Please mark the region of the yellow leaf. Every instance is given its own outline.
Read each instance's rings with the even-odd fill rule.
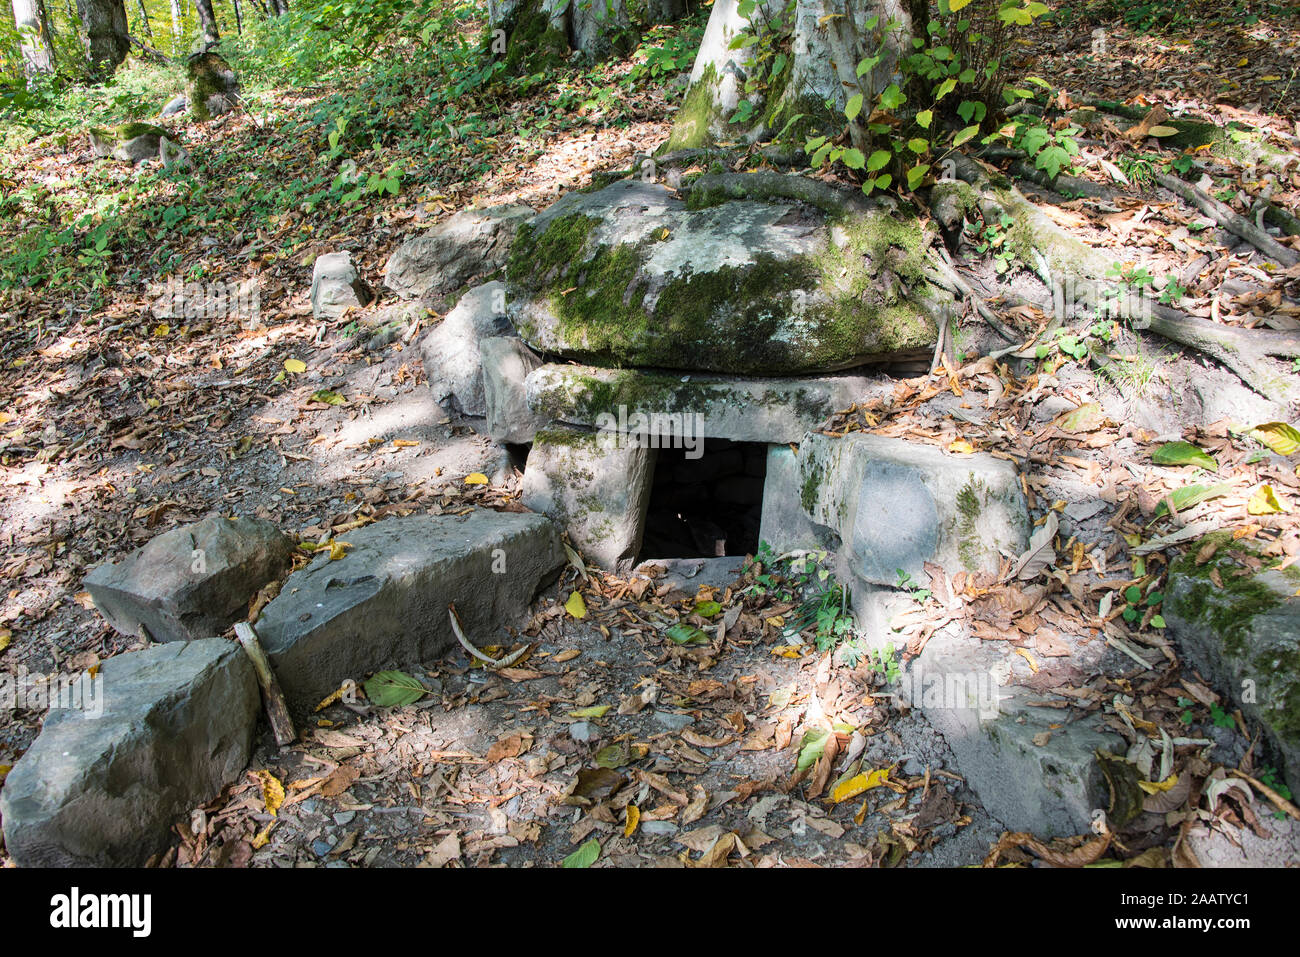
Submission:
[[[797,659],[801,657],[801,646],[793,645],[781,645],[770,648],[771,653],[775,654],[781,657],[792,659]]]
[[[1289,512],[1290,508],[1279,499],[1271,485],[1262,485],[1252,496],[1248,502],[1247,509],[1249,515],[1262,515]]]
[[[12,765],[4,764],[0,766],[0,782],[3,782],[8,773],[12,770]]]
[[[1294,453],[1300,446],[1300,432],[1285,422],[1272,422],[1259,425],[1249,433],[1250,437],[1257,440],[1279,455],[1288,456]]]
[[[1039,669],[1035,659],[1033,657],[1026,649],[1017,647],[1013,650],[1024,658],[1033,673],[1037,673]]]
[[[399,448],[414,447],[418,447],[420,443],[416,440],[400,439],[395,439],[393,442],[394,446]]]
[[[171,332],[169,324],[163,323],[158,325],[152,330],[152,334],[157,337],[162,337],[167,335]]]
[[[285,791],[283,785],[273,774],[265,770],[260,770],[253,773],[261,790],[265,807],[272,816],[276,816],[285,799]]]
[[[1141,789],[1148,794],[1153,794],[1170,790],[1178,781],[1178,774],[1174,773],[1163,781],[1159,782],[1139,781],[1138,784]]]
[[[580,656],[580,650],[571,648],[563,651],[555,655],[551,660],[556,663],[564,663]]]
[[[259,849],[269,843],[270,832],[279,821],[273,820],[266,825],[267,826],[252,839],[251,844],[254,850]]]
[[[4,412],[0,412],[0,425],[8,424],[9,422],[13,421],[15,417],[12,414]]]
[[[625,837],[631,837],[635,832],[639,824],[640,815],[639,808],[635,805],[629,804],[626,809],[626,821],[624,831]]]
[[[875,769],[869,773],[861,773],[841,783],[834,788],[830,796],[831,800],[837,804],[855,797],[870,789],[883,785],[888,779],[888,768]]]
[[[329,557],[331,561],[342,559],[346,554],[346,549],[352,547],[350,544],[342,541],[332,540],[329,544]]]
[[[302,360],[296,359],[286,359],[283,364],[284,370],[289,373],[294,374],[303,373],[306,369],[306,364]]]
[[[576,619],[581,619],[585,617],[587,613],[585,602],[582,596],[579,592],[575,591],[570,596],[565,605],[566,612],[572,617]]]
[[[485,485],[489,484],[489,480],[486,475],[479,473],[472,473],[465,478],[465,484],[470,485]]]
[[[777,628],[783,628],[785,624],[783,616],[777,615],[765,619],[766,623]]]
[[[10,645],[12,637],[12,632],[8,629],[0,629],[0,653]]]
[[[972,0],[950,0],[949,5],[950,12],[955,12],[959,11],[969,4]]]
[[[1180,131],[1176,128],[1165,126],[1161,126],[1157,125],[1150,128],[1147,132],[1148,136],[1159,138],[1169,137],[1175,135]]]
[[[597,718],[603,717],[610,709],[611,705],[606,704],[592,706],[575,710],[569,713],[571,717],[580,719]]]
[[[956,439],[948,446],[948,451],[959,454],[971,454],[975,452],[973,445],[969,442],[963,439]]]

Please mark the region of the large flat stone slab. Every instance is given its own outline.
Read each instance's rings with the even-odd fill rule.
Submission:
[[[251,663],[239,645],[216,637],[198,641],[161,645],[111,658],[102,664],[97,683],[103,713],[59,708],[49,711],[37,740],[16,764],[0,789],[0,811],[7,850],[21,867],[137,867],[166,846],[171,825],[217,795],[247,764],[260,708],[259,690]]]
[[[708,438],[771,443],[798,442],[806,431],[816,428],[837,411],[873,397],[891,395],[894,385],[883,377],[845,375],[798,378],[745,378],[733,376],[692,375],[575,365],[547,364],[533,371],[525,381],[529,406],[536,412],[567,423],[600,428],[616,422],[621,429],[643,423],[646,430],[671,433],[687,416],[695,433]]]
[[[457,642],[448,619],[448,605],[454,602],[469,638],[480,644],[523,617],[539,587],[566,561],[555,526],[542,515],[478,510],[464,516],[416,516],[388,519],[346,534],[347,555],[332,562],[326,554],[289,577],[278,596],[263,611],[256,627],[294,715],[303,715],[348,679],[360,680],[378,669],[409,667],[432,660]]]
[[[800,445],[798,458],[801,476],[800,503],[813,522],[835,530],[841,537],[851,569],[862,580],[875,585],[897,585],[899,569],[922,581],[926,562],[937,563],[949,572],[997,572],[1001,555],[1019,556],[1027,547],[1031,525],[1017,471],[1011,463],[985,454],[955,455],[933,446],[860,432],[838,438],[811,432]]]
[[[613,433],[599,434],[561,427],[538,431],[527,460],[521,498],[526,506],[552,518],[567,531],[575,547],[602,567],[612,570],[626,569],[640,550],[652,483],[656,450],[634,442],[629,443]]]
[[[1300,795],[1300,596],[1300,573],[1293,567],[1282,571],[1268,569],[1252,574],[1241,574],[1247,566],[1236,557],[1249,554],[1250,545],[1233,541],[1228,533],[1218,533],[1191,546],[1172,564],[1162,611],[1170,632],[1189,661],[1240,709],[1247,720],[1263,728],[1291,793]],[[1219,541],[1218,551],[1202,565],[1196,565],[1196,555],[1208,541]],[[1216,571],[1224,586],[1217,585],[1211,577]]]
[[[99,611],[118,632],[135,636],[143,623],[154,641],[164,642],[201,639],[223,632],[246,614],[248,603],[264,585],[288,571],[295,543],[274,525],[261,519],[213,517],[162,533],[118,563],[98,566],[87,575],[84,583]]]
[[[760,541],[765,542],[779,555],[798,549],[817,550],[833,550],[834,543],[830,530],[813,522],[802,507],[800,499],[803,483],[796,452],[787,444],[768,445],[760,527]]]
[[[747,375],[789,375],[845,369],[867,362],[929,353],[936,339],[937,294],[923,279],[924,240],[918,220],[882,210],[834,220],[815,207],[780,201],[726,200],[691,210],[666,187],[628,179],[594,192],[567,194],[519,230],[506,269],[510,319],[527,344],[539,352],[599,365],[691,370]]]

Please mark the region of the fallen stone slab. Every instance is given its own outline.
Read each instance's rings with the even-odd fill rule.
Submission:
[[[1249,543],[1233,540],[1229,532],[1216,532],[1193,544],[1171,566],[1162,610],[1169,632],[1189,662],[1236,705],[1248,722],[1262,727],[1291,793],[1300,795],[1300,597],[1300,573],[1294,566],[1285,570],[1267,569],[1251,574],[1240,574],[1249,566],[1238,558],[1258,559]],[[1218,547],[1210,559],[1197,566],[1196,558],[1201,549],[1215,542]]]
[[[876,396],[883,397],[893,392],[893,384],[885,378],[847,375],[798,378],[744,378],[732,376],[671,374],[628,369],[605,369],[591,366],[548,364],[529,374],[527,382],[528,404],[533,410],[558,421],[591,427],[631,429],[669,435],[690,429],[691,433],[714,439],[776,443],[798,442],[804,433],[819,426],[836,411]]]
[[[975,639],[939,631],[905,673],[895,692],[919,711],[948,744],[960,772],[990,815],[1011,831],[1028,831],[1043,839],[1089,833],[1097,811],[1109,807],[1107,785],[1095,752],[1099,749],[1122,755],[1127,747],[1120,736],[1101,731],[1091,717],[1064,723],[1060,710],[1028,705],[1029,700],[1041,700],[1045,695],[1007,682],[1007,668],[998,652]]]
[[[463,516],[416,516],[388,519],[348,533],[346,556],[332,561],[325,554],[287,578],[279,596],[267,605],[255,627],[295,717],[303,715],[349,679],[360,681],[376,670],[411,667],[432,660],[457,643],[448,618],[448,605],[454,602],[469,640],[482,646],[504,626],[522,619],[539,588],[566,562],[555,526],[542,515],[478,510]]]
[[[882,210],[835,218],[814,207],[780,200],[760,201],[707,197],[700,208],[690,208],[666,186],[626,179],[596,191],[568,193],[520,229],[506,267],[510,319],[526,343],[539,352],[604,366],[693,370],[746,375],[787,375],[848,369],[873,360],[894,360],[931,354],[937,333],[935,318],[946,306],[922,276],[926,243],[919,223]]]
[[[510,334],[511,330],[504,311],[504,287],[497,281],[476,287],[467,292],[447,315],[420,340],[419,347],[429,386],[436,400],[446,411],[481,417],[487,413],[481,343],[486,339]]]
[[[214,797],[241,773],[248,761],[261,704],[253,667],[239,645],[216,637],[197,641],[160,645],[105,660],[94,682],[96,703],[92,709],[51,708],[35,743],[14,766],[0,790],[0,811],[6,848],[20,867],[138,867],[167,846],[171,824]]]
[[[530,373],[541,365],[541,360],[519,339],[512,337],[489,337],[480,341],[487,434],[497,441],[512,443],[530,443],[537,431],[550,423],[549,418],[530,409],[527,400],[525,382]]]
[[[623,442],[613,433],[599,434],[558,426],[537,432],[528,457],[522,485],[521,502],[532,510],[548,516],[567,531],[575,548],[607,570],[627,570],[640,549],[651,489],[656,450],[640,444]]]
[[[164,642],[192,640],[220,634],[245,615],[250,601],[263,586],[288,571],[295,542],[271,523],[260,519],[212,517],[162,533],[118,563],[97,566],[83,581],[97,609],[120,634],[138,635],[142,623],[153,641]]]
[[[388,288],[403,298],[436,298],[455,292],[476,277],[491,274],[503,266],[519,226],[534,216],[534,210],[524,205],[506,205],[477,210],[463,210],[421,235],[405,241],[394,253],[385,267],[384,282]]]
[[[314,318],[338,318],[348,307],[364,307],[374,299],[373,292],[360,276],[352,261],[350,252],[342,251],[322,255],[316,259],[313,269],[313,279],[310,294]]]
[[[1002,555],[1019,555],[1029,546],[1030,522],[1017,470],[1011,463],[986,454],[955,455],[932,446],[889,437],[857,433],[838,438],[810,432],[800,445],[798,458],[801,476],[800,503],[810,519],[839,533],[852,571],[866,583],[897,586],[899,569],[922,582],[925,562],[934,562],[949,572],[997,572]]]

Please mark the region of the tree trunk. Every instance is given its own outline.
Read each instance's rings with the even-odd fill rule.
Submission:
[[[170,7],[172,31],[172,52],[174,56],[181,51],[183,28],[182,13],[180,0],[170,0]]]
[[[232,7],[236,22],[237,33],[242,35],[242,15],[239,0],[232,0]]]
[[[20,45],[25,74],[29,79],[39,75],[49,75],[55,72],[55,59],[48,15],[41,0],[13,0],[12,4],[16,28],[20,35]]]
[[[288,0],[270,0],[270,5],[275,16],[282,16],[288,13]]]
[[[200,37],[202,45],[206,47],[218,43],[220,39],[215,14],[211,0],[195,0],[195,5],[200,24]]]
[[[652,25],[674,21],[687,13],[687,0],[647,0],[641,3],[630,0],[489,0],[488,18],[492,29],[502,29],[507,33],[507,60],[542,67],[547,65],[540,60],[549,53],[563,57],[571,52],[581,52],[588,60],[595,61],[614,55],[624,56],[631,53],[641,30]]]
[[[847,127],[851,141],[860,148],[866,137],[864,125],[872,99],[893,81],[899,57],[911,48],[913,0],[795,0],[792,18],[785,17],[786,0],[761,0],[748,20],[739,14],[740,0],[715,0],[683,103],[665,151],[707,146],[722,141],[758,142],[771,139],[790,126],[801,132],[812,127],[831,133]],[[843,113],[849,98],[862,92],[865,106],[856,120],[850,122]],[[860,78],[856,76],[858,63],[879,51],[881,60]],[[763,41],[732,49],[732,43],[742,34],[756,35]],[[867,24],[874,17],[879,25],[869,30]]]
[[[76,5],[81,22],[84,40],[92,77],[99,79],[109,76],[128,54],[130,45],[124,0],[77,0]]]
[[[145,6],[144,0],[137,0],[141,22],[144,34],[152,40],[154,36],[152,30],[147,10]]]

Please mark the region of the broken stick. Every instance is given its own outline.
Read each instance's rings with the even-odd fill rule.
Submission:
[[[244,621],[235,625],[236,635],[252,663],[262,690],[264,705],[277,745],[283,747],[295,741],[297,737],[284,697],[266,654],[252,626]]]

